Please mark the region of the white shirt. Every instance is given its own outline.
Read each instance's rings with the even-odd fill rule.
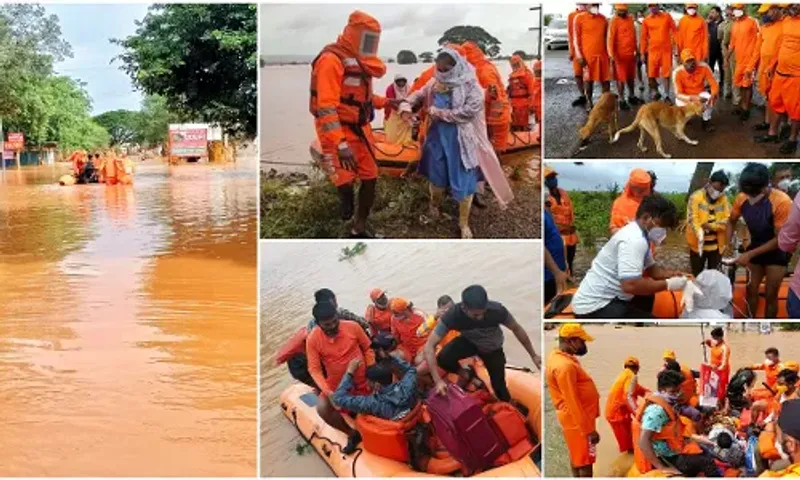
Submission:
[[[645,234],[635,221],[618,230],[600,251],[593,261],[590,269],[581,283],[572,301],[573,311],[577,314],[589,314],[603,308],[616,298],[628,301],[632,299],[633,295],[625,294],[622,289],[621,282],[628,279],[641,278],[645,270],[655,263],[650,250],[650,246]]]

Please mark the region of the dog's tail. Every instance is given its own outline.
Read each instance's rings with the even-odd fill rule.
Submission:
[[[612,143],[616,143],[619,139],[622,134],[626,133],[630,133],[638,127],[640,123],[640,117],[643,113],[643,109],[640,109],[637,114],[633,122],[629,126],[622,129],[616,132],[612,141]]]

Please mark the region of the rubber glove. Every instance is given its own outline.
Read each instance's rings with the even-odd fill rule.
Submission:
[[[678,291],[683,290],[687,283],[687,278],[683,276],[677,276],[675,277],[671,277],[666,280],[667,286],[667,290],[672,291]]]

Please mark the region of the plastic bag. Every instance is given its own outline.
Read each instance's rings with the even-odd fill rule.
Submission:
[[[682,302],[684,307],[681,318],[715,318],[726,319],[733,318],[731,303],[733,296],[733,290],[729,279],[722,273],[716,270],[703,270],[693,281],[689,281],[684,289]]]

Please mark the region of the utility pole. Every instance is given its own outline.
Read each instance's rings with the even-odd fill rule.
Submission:
[[[542,5],[531,7],[529,11],[538,12],[538,26],[532,27],[529,28],[529,31],[537,31],[537,55],[538,59],[542,59],[542,42],[543,20],[544,16],[543,14]]]

